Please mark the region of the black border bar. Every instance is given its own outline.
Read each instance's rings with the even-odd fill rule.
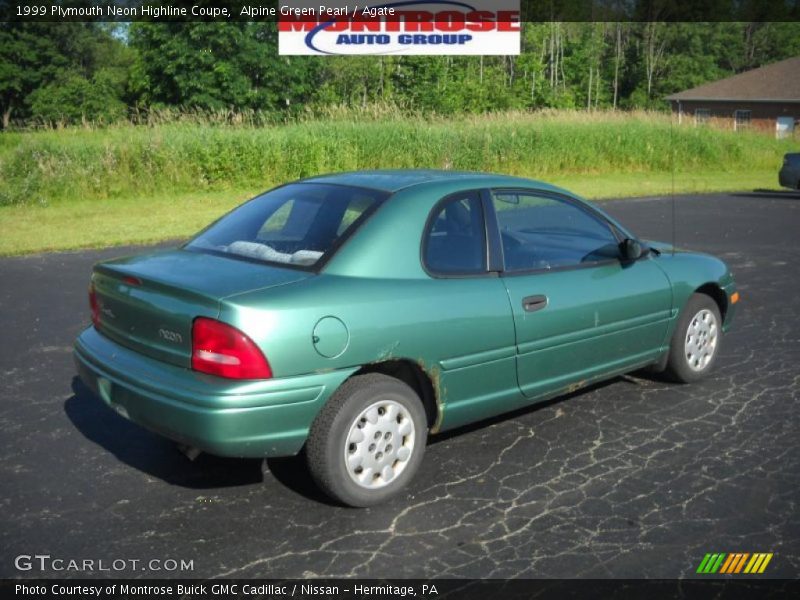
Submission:
[[[159,22],[245,22],[250,21],[267,22],[280,20],[280,7],[298,4],[289,0],[216,1],[206,0],[185,1],[179,0],[0,0],[0,22],[125,22],[136,21]],[[572,22],[777,22],[800,21],[800,0],[520,0],[520,21],[525,22],[545,22],[549,21]],[[397,0],[322,0],[318,3],[330,6],[380,6],[393,3]],[[492,0],[463,0],[478,10],[494,10]],[[109,15],[109,7],[136,8],[136,17],[129,14]],[[142,15],[141,7],[145,5],[164,8],[157,17]],[[72,16],[53,12],[51,7],[80,9],[81,14]],[[242,11],[246,7],[260,8],[258,16],[243,15]],[[45,7],[44,14],[40,14],[38,7]],[[36,15],[30,11],[36,6]],[[95,12],[97,6],[99,14],[86,14]]]
[[[800,595],[800,580],[764,579],[750,576],[732,577],[710,577],[701,579],[665,580],[599,580],[595,579],[555,580],[496,579],[490,580],[440,579],[426,580],[312,579],[308,580],[246,579],[187,580],[107,579],[5,579],[0,582],[0,593],[3,598],[36,599],[95,598],[100,600],[135,599],[188,600],[242,600],[246,599],[281,600],[290,598],[301,600],[325,598],[331,600],[447,599],[484,600],[495,598],[504,600],[541,599],[567,600],[571,599],[602,598],[607,600],[662,599],[679,598],[688,600],[699,599],[767,598],[771,599],[796,598]]]

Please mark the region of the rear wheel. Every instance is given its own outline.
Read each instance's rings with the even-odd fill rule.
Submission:
[[[417,394],[405,383],[385,375],[373,373],[354,377],[343,384],[323,408],[312,425],[306,448],[309,469],[317,485],[329,496],[347,505],[362,507],[385,502],[400,492],[413,477],[421,462],[427,438],[427,422],[424,408]]]
[[[689,298],[677,325],[671,341],[666,373],[676,381],[686,383],[698,380],[705,376],[712,368],[720,349],[722,337],[722,321],[719,308],[714,300],[704,294],[695,293]]]

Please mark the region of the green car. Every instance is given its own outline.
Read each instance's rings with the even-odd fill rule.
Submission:
[[[75,342],[75,360],[82,380],[106,403],[126,418],[195,450],[232,457],[277,457],[304,453],[312,476],[324,492],[344,505],[369,506],[388,500],[409,483],[420,465],[428,436],[567,393],[597,381],[649,366],[685,383],[706,375],[713,366],[739,296],[727,265],[711,256],[674,250],[665,244],[642,241],[605,213],[561,189],[537,181],[501,175],[419,170],[330,174],[284,185],[256,197],[221,218],[180,248],[103,262],[95,265],[89,292],[92,324]]]

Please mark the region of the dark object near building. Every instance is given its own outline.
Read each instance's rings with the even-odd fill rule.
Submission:
[[[679,122],[692,122],[696,124],[711,122],[738,130],[750,128],[774,134],[778,137],[790,137],[797,130],[800,117],[800,57],[795,57],[668,96],[673,113],[677,114]]]
[[[800,190],[800,153],[785,153],[782,169],[779,173],[779,184],[783,187]]]

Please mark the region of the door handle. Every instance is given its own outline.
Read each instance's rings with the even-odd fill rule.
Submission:
[[[534,295],[523,298],[522,305],[525,311],[530,312],[534,312],[540,310],[544,308],[548,305],[548,299],[546,295]]]

